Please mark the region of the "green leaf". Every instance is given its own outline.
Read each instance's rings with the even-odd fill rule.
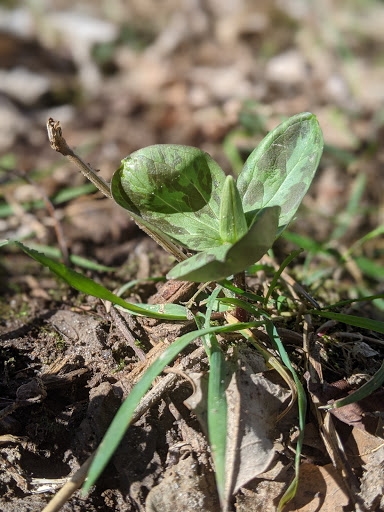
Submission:
[[[227,176],[222,192],[220,210],[220,237],[225,242],[234,243],[241,239],[245,235],[248,230],[247,222],[242,207],[242,202],[234,178],[231,176]]]
[[[167,277],[173,279],[201,282],[221,280],[233,274],[238,273],[257,261],[267,252],[274,242],[277,230],[280,209],[277,207],[263,209],[259,214],[256,221],[244,237],[234,244],[226,244],[201,252],[182,262],[175,266],[169,273]]]
[[[223,501],[225,488],[226,472],[226,447],[227,425],[227,403],[225,391],[228,384],[227,379],[227,368],[224,355],[217,342],[212,348],[212,352],[209,359],[210,365],[208,388],[208,399],[207,410],[208,422],[209,440],[215,465],[215,474],[220,500]]]
[[[243,207],[249,225],[253,222],[259,209],[265,207],[280,206],[279,232],[281,232],[292,219],[311,183],[318,165],[322,153],[323,145],[322,133],[316,118],[312,113],[302,113],[288,119],[267,135],[255,150],[250,155],[239,177],[237,184],[240,194],[243,198]]]
[[[321,253],[328,254],[329,252],[325,245],[316,242],[308,236],[298,234],[288,230],[283,233],[282,238],[291,242],[297,246],[309,252],[312,252],[316,254]]]
[[[368,318],[361,317],[350,315],[325,311],[312,310],[308,312],[327,318],[349,325],[375,331],[384,334],[384,322]]]
[[[264,297],[255,294],[241,289],[233,285],[233,283],[227,280],[222,280],[219,284],[228,290],[238,295],[248,299],[251,301],[255,302],[259,302],[263,303],[264,301]]]
[[[377,294],[369,296],[365,296],[353,299],[351,299],[340,301],[336,303],[325,306],[322,309],[322,311],[334,308],[351,304],[357,302],[363,302],[371,300],[372,301],[379,299],[384,299],[384,293],[380,293],[382,294]]]
[[[321,407],[322,409],[329,410],[342,407],[356,402],[362,400],[370,395],[380,387],[381,387],[384,382],[384,361],[383,361],[379,370],[364,384],[359,388],[345,397],[341,399],[337,400],[331,404]]]
[[[293,251],[288,255],[275,273],[273,278],[271,282],[267,293],[264,300],[264,305],[267,305],[270,298],[277,283],[279,278],[284,270],[290,263],[293,259],[297,257],[302,251],[302,249],[298,249],[294,251]]]
[[[13,242],[27,254],[40,263],[48,268],[74,288],[82,292],[116,304],[136,315],[146,316],[152,318],[156,318],[170,320],[187,320],[187,312],[186,308],[174,304],[154,305],[137,305],[129,303],[117,296],[101,285],[77,272],[70,269],[63,264],[55,261],[44,255],[26,246],[19,242]]]
[[[156,233],[163,233],[175,243],[196,251],[214,247],[222,244],[219,231],[220,198],[225,179],[225,174],[217,163],[206,153],[196,148],[177,145],[153,145],[135,152],[122,161],[122,165],[114,174],[111,185],[112,194],[115,201],[129,211],[134,218]]]
[[[86,258],[72,254],[70,254],[69,257],[70,262],[81,267],[86,268],[97,271],[104,272],[108,272],[115,271],[118,269],[115,267],[111,267],[96,263]],[[54,247],[32,243],[28,241],[29,248],[33,249],[42,253],[49,257],[54,259],[58,259],[62,258],[62,254],[60,249]]]
[[[299,378],[291,363],[290,359],[280,338],[276,327],[271,320],[266,319],[266,329],[269,336],[274,345],[276,346],[283,362],[290,371],[296,385],[298,396],[299,420],[299,433],[296,444],[295,463],[295,476],[289,486],[280,500],[278,507],[278,511],[281,512],[287,502],[291,500],[295,496],[298,485],[299,477],[300,460],[304,437],[305,422],[307,407],[307,403],[306,394]]]
[[[368,258],[362,257],[356,257],[355,261],[359,268],[364,274],[364,275],[377,280],[384,280],[384,266],[377,263]]]
[[[227,402],[225,392],[228,384],[227,379],[227,367],[224,354],[221,349],[215,333],[211,333],[201,338],[210,349],[208,353],[209,359],[209,376],[208,387],[207,410],[208,435],[215,467],[215,476],[219,495],[221,503],[223,503],[226,477],[226,449],[227,427]],[[207,309],[205,317],[205,328],[211,327],[211,316],[213,307],[218,295],[223,288],[219,285],[210,296],[207,302]]]

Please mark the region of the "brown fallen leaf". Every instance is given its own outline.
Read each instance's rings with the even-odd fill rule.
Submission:
[[[300,481],[296,495],[293,499],[287,506],[286,511],[303,512],[316,512],[321,510],[321,512],[342,512],[349,503],[349,498],[343,487],[343,482],[339,474],[332,464],[328,464],[325,466],[318,466],[311,464],[302,464],[300,470]]]
[[[227,389],[228,415],[227,456],[227,469],[228,473],[227,488],[228,497],[257,476],[267,470],[275,456],[274,441],[274,430],[277,422],[277,418],[282,409],[282,404],[290,397],[290,392],[285,388],[271,381],[263,358],[253,350],[247,348],[243,348],[238,351],[238,368]]]
[[[361,497],[367,510],[384,510],[384,440],[380,437],[372,435],[358,427],[354,427],[346,444],[346,452],[351,462],[358,471],[363,465],[364,471],[360,483],[361,483],[359,496]]]

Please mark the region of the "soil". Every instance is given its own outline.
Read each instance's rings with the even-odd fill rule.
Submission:
[[[298,241],[287,235],[274,246],[275,261],[280,264],[292,250],[305,241],[322,245],[327,252],[304,252],[286,272],[322,305],[383,292],[384,245],[382,236],[370,238],[343,264],[338,256],[383,222],[383,73],[380,50],[384,9],[382,3],[330,2],[321,7],[303,2],[238,2],[163,2],[161,9],[154,0],[125,2],[54,2],[34,8],[12,1],[0,10],[0,237],[58,247],[113,269],[106,271],[75,268],[112,290],[137,279],[123,298],[134,303],[188,302],[197,289],[185,287],[181,292],[151,278],[164,276],[175,261],[140,230],[122,209],[96,191],[74,194],[85,180],[66,160],[49,147],[44,124],[49,116],[60,120],[67,141],[109,181],[123,156],[152,143],[188,144],[209,152],[228,174],[283,117],[310,110],[318,116],[326,144],[319,171],[290,232],[304,237]],[[2,247],[0,257],[0,466],[0,509],[5,512],[39,512],[96,449],[120,405],[151,362],[179,336],[194,329],[194,322],[155,322],[132,317],[95,298],[76,292],[11,245]],[[208,373],[208,363],[198,339],[174,362],[179,374],[163,374],[158,380],[165,390],[134,421],[101,478],[86,497],[78,491],[61,507],[63,511],[215,512],[220,510],[210,449],[197,415],[184,403],[193,391],[186,374]],[[382,387],[371,400],[332,418],[345,449],[342,477],[336,454],[324,444],[323,425],[312,406],[308,414],[298,495],[285,510],[383,510]],[[355,327],[312,319],[315,345],[327,387],[322,402],[342,396],[379,370],[383,354],[383,335]],[[230,509],[241,511],[274,510],[292,478],[297,416],[296,408],[274,431],[275,454],[272,467],[240,488],[231,499]],[[298,300],[291,319],[278,322],[279,332],[304,382],[306,368],[304,301]],[[384,321],[383,302],[346,305],[341,312]],[[273,274],[247,277],[247,288],[258,294],[265,293]],[[320,391],[307,385],[309,401],[320,399]],[[63,191],[68,199],[58,199]]]

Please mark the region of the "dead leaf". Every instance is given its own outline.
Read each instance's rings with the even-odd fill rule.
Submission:
[[[289,391],[270,380],[263,358],[252,349],[244,348],[238,351],[238,368],[227,389],[228,413],[227,462],[228,479],[227,484],[227,495],[233,494],[241,487],[260,474],[267,470],[275,455],[274,444],[274,430],[276,425],[277,417],[281,411],[282,405],[290,395]]]
[[[363,475],[361,479],[360,496],[363,499],[366,510],[384,510],[384,442],[382,438],[372,435],[358,427],[354,427],[346,444],[346,452],[351,463],[358,471],[363,465],[364,469]]]
[[[343,487],[343,483],[337,471],[331,463],[324,466],[318,466],[311,464],[302,464],[300,470],[300,481],[296,495],[286,508],[287,511],[304,512],[314,512],[318,511],[325,512],[342,512],[349,502],[348,496]]]

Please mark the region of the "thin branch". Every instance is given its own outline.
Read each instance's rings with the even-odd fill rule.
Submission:
[[[70,261],[68,248],[62,227],[53,204],[47,195],[42,187],[41,187],[23,171],[18,171],[14,170],[13,172],[19,176],[27,182],[36,188],[42,197],[49,214],[53,220],[53,224],[57,239],[60,249],[62,255],[63,261],[66,266],[70,266]]]
[[[103,194],[112,199],[113,199],[110,184],[100,177],[92,167],[84,162],[68,145],[62,134],[62,132],[59,121],[55,121],[51,118],[48,118],[47,125],[48,137],[52,148],[66,157],[79,168],[83,175],[95,185]],[[157,242],[162,248],[174,256],[178,262],[183,261],[188,258],[187,257],[182,250],[167,238],[151,230],[149,227],[145,226],[135,219],[134,219],[139,228],[141,229]]]
[[[134,336],[133,336],[128,327],[124,318],[118,310],[113,306],[110,311],[111,316],[117,327],[123,335],[125,339],[129,345],[136,354],[141,361],[145,361],[146,357],[145,353],[140,347],[136,345]]]
[[[44,508],[42,512],[58,512],[61,508],[71,497],[74,493],[83,483],[85,479],[90,466],[95,454],[93,453],[74,474],[70,478],[66,483],[56,494],[51,500]]]
[[[233,283],[236,287],[241,289],[241,290],[245,291],[245,270],[234,275],[233,279]],[[247,311],[239,306],[236,306],[235,312],[234,315],[240,322],[247,322],[249,318],[249,315]],[[243,300],[245,299],[240,295],[236,294],[236,297]]]
[[[89,180],[105,195],[112,199],[112,195],[110,189],[110,185],[102,178],[87,164],[77,155],[74,152],[68,145],[62,134],[62,132],[59,121],[55,121],[51,118],[48,118],[47,125],[48,137],[52,148],[66,157],[79,168],[83,175]]]

